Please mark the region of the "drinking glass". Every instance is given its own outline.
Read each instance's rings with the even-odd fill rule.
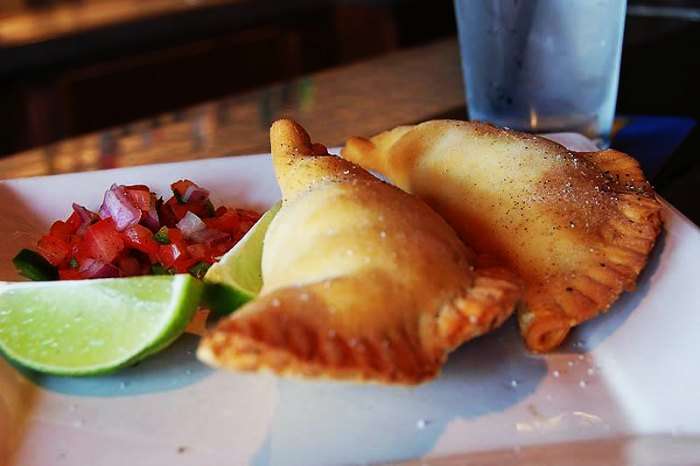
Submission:
[[[582,133],[605,147],[609,144],[616,102],[626,6],[626,0],[455,0],[463,71],[470,119],[490,122],[497,125],[532,132],[555,132],[570,131]]]

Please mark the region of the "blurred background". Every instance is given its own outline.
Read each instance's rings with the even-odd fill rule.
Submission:
[[[240,93],[321,70],[430,43],[457,35],[452,0],[202,0],[0,0],[0,155],[9,154],[200,103]],[[628,114],[659,114],[698,117],[700,105],[700,0],[629,0],[617,112]]]

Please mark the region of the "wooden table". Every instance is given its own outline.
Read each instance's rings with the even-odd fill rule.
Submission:
[[[49,8],[29,9],[20,2],[9,1],[9,5],[0,6],[0,47],[17,46],[25,45],[83,32],[102,27],[169,14],[184,12],[236,2],[242,0],[150,0],[146,1],[136,0],[87,0],[73,3],[59,3]]]
[[[127,125],[60,142],[0,159],[0,179],[85,171],[127,166],[264,152],[269,152],[268,128],[273,120],[282,116],[289,116],[301,122],[318,141],[330,146],[341,145],[348,136],[372,134],[399,124],[417,122],[450,112],[464,113],[464,95],[456,41],[448,40],[366,61],[325,71],[296,80],[271,86],[246,94],[223,99]]]
[[[370,135],[397,125],[417,122],[438,117],[466,118],[463,86],[459,63],[459,51],[455,38],[387,55],[368,61],[331,69],[298,79],[144,120],[9,156],[0,160],[0,179],[67,173],[157,163],[265,152],[269,152],[268,129],[272,121],[283,116],[295,118],[303,124],[317,141],[332,146],[342,145],[347,137],[355,135]],[[700,158],[695,156],[700,148],[700,130],[684,144],[684,157],[661,178],[655,179],[659,193],[700,226],[700,205],[696,202],[700,194]]]

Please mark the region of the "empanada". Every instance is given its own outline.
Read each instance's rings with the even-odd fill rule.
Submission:
[[[536,351],[548,351],[559,345],[572,327],[595,316],[610,306],[624,290],[632,289],[660,230],[660,205],[636,161],[625,154],[612,150],[588,153],[573,153],[557,143],[532,135],[499,129],[483,123],[444,120],[394,128],[369,139],[351,138],[342,152],[343,157],[368,169],[376,170],[408,192],[416,194],[442,215],[477,252],[495,255],[515,269],[525,282],[524,300],[517,310],[520,327],[528,347]]]
[[[279,374],[409,384],[423,382],[437,375],[449,351],[463,342],[495,328],[511,314],[521,291],[515,275],[500,267],[475,268],[475,254],[466,247],[447,223],[419,199],[379,180],[354,164],[326,153],[322,146],[312,145],[306,131],[290,120],[275,121],[270,132],[273,160],[284,203],[268,229],[264,242],[262,268],[264,285],[260,295],[231,316],[224,319],[201,342],[197,356],[211,365],[246,371],[269,370]]]

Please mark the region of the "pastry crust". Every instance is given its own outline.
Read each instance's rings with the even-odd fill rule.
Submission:
[[[559,345],[572,327],[607,310],[623,290],[631,290],[661,229],[660,205],[636,161],[625,154],[611,150],[577,154],[554,142],[535,136],[496,128],[484,123],[443,120],[396,128],[369,139],[351,138],[341,153],[344,158],[385,175],[403,189],[421,197],[450,223],[465,241],[481,253],[493,254],[511,266],[525,281],[524,301],[517,310],[520,327],[528,347],[536,351],[548,351]]]
[[[513,273],[498,267],[474,268],[476,257],[444,220],[420,200],[376,178],[342,158],[320,154],[303,129],[291,120],[274,122],[271,132],[273,163],[283,194],[283,205],[266,233],[262,264],[264,286],[260,296],[220,322],[201,342],[197,355],[208,364],[237,370],[256,371],[265,370],[284,375],[407,384],[420,383],[436,376],[451,349],[500,325],[512,312],[521,290]]]

